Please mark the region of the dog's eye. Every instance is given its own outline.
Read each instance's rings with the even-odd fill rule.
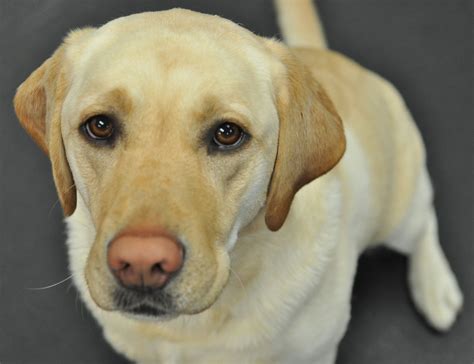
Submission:
[[[84,124],[84,129],[88,137],[95,140],[104,140],[109,139],[113,136],[114,132],[114,125],[113,120],[109,117],[105,115],[97,115],[89,118]]]
[[[242,141],[245,134],[242,129],[237,125],[231,122],[224,122],[217,127],[214,133],[213,141],[218,147],[226,149],[238,146]]]

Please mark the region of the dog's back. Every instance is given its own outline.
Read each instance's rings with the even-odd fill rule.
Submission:
[[[353,191],[359,181],[360,187],[357,199],[364,200],[367,206],[365,217],[372,222],[363,237],[362,248],[369,242],[379,242],[387,239],[400,224],[409,206],[416,189],[421,167],[425,161],[423,143],[415,124],[398,91],[387,81],[344,56],[329,49],[317,11],[311,0],[275,0],[279,24],[284,41],[293,48],[293,52],[312,70],[314,76],[323,86],[333,101],[343,121],[348,142],[346,155],[333,173],[345,174],[344,180],[352,185],[346,189]],[[354,161],[354,158],[363,158],[366,162]],[[432,194],[428,190],[427,199]],[[361,218],[359,210],[356,218]],[[428,184],[425,189],[431,190]],[[361,204],[355,201],[355,205]]]
[[[329,51],[319,18],[312,0],[275,0],[280,25],[285,41],[294,48],[294,52],[313,72],[314,77],[321,83],[330,96],[343,120],[347,141],[347,151],[340,163],[331,173],[338,174],[343,182],[344,207],[353,210],[346,219],[353,234],[350,238],[355,240],[361,250],[382,240],[386,246],[409,256],[409,268],[408,277],[412,296],[417,308],[432,326],[439,330],[447,330],[453,323],[464,299],[454,276],[442,252],[438,239],[436,214],[433,205],[433,192],[427,168],[423,141],[414,121],[399,92],[388,82],[376,74],[360,66],[342,55]]]

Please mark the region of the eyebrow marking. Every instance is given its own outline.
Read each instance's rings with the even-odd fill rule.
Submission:
[[[84,108],[81,114],[81,119],[82,121],[94,115],[100,114],[117,115],[126,115],[131,113],[133,108],[133,102],[127,91],[123,87],[118,87],[94,97],[89,105]]]
[[[110,105],[114,105],[114,109],[116,107],[122,112],[128,114],[132,111],[133,103],[127,91],[123,87],[115,88],[103,95],[103,102]]]

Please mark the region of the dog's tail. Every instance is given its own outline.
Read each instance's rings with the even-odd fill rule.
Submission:
[[[323,29],[315,6],[312,0],[274,0],[278,21],[285,43],[290,46],[297,47],[320,48],[327,48],[327,44]]]

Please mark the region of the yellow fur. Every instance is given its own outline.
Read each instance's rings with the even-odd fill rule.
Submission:
[[[72,32],[56,54],[46,62],[19,88],[15,101],[18,117],[29,133],[51,157],[57,187],[67,216],[69,254],[74,281],[91,312],[102,326],[107,340],[120,352],[135,361],[146,363],[331,363],[350,316],[350,293],[358,255],[364,248],[385,239],[395,247],[403,243],[408,252],[416,251],[417,238],[426,230],[421,251],[413,261],[413,287],[418,307],[437,328],[446,329],[451,325],[463,299],[438,247],[422,140],[398,93],[384,80],[341,55],[327,50],[293,49],[256,36],[227,20],[179,9],[164,12],[139,14],[117,19],[99,28]],[[106,265],[107,242],[128,226],[163,225],[182,240],[188,251],[182,272],[165,288],[175,298],[175,318],[164,321],[127,316],[116,310],[112,296],[116,284]],[[251,133],[249,142],[231,153],[209,153],[203,137],[218,120],[234,120]],[[111,114],[120,124],[120,135],[112,147],[97,147],[86,140],[79,126],[93,114]],[[434,288],[457,299],[457,305],[440,318],[437,301],[430,301],[431,289],[422,256],[436,256],[436,270],[445,283]]]

